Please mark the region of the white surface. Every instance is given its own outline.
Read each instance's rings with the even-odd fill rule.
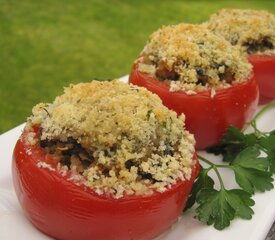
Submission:
[[[194,214],[193,209],[184,214],[180,221],[176,224],[168,231],[158,238],[158,240],[221,240],[243,239],[250,240],[263,240],[267,234],[275,219],[275,190],[264,193],[257,193],[253,198],[256,203],[253,209],[255,213],[250,221],[240,219],[236,219],[232,222],[230,227],[222,231],[217,231],[211,226],[207,226],[193,218]],[[0,136],[0,239],[16,240],[20,239],[37,240],[50,239],[37,230],[27,221],[23,215],[15,195],[12,184],[11,169],[12,152],[16,141],[20,135],[25,124],[19,126],[1,135]],[[274,109],[257,121],[259,128],[268,131],[275,129],[275,111]],[[227,170],[222,172],[223,177],[226,178],[225,184],[228,188],[235,187],[231,172]],[[218,162],[222,160],[209,154],[210,159]],[[122,80],[127,81],[126,76]],[[199,154],[205,154],[203,151]]]

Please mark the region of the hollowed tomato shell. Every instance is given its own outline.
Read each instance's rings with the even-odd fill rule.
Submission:
[[[203,149],[215,145],[219,142],[229,126],[232,125],[241,129],[245,124],[251,120],[257,108],[259,96],[259,91],[257,82],[253,74],[246,82],[237,84],[225,89],[217,89],[215,95],[211,98],[211,91],[207,90],[198,92],[192,95],[188,95],[183,91],[179,91],[173,92],[169,91],[169,86],[159,81],[155,77],[145,73],[139,72],[137,68],[137,63],[135,63],[129,78],[129,82],[136,85],[145,87],[150,91],[158,95],[162,100],[164,105],[173,110],[179,115],[184,113],[186,117],[186,129],[195,135],[196,143],[196,149]]]
[[[248,59],[251,64],[253,65],[254,73],[259,85],[260,97],[260,102],[261,104],[266,103],[274,99],[275,99],[275,55],[248,55]]]
[[[35,227],[46,234],[57,239],[65,239],[84,240],[89,239],[104,240],[115,239],[119,240],[140,239],[151,239],[169,228],[178,218],[181,215],[193,183],[199,171],[199,165],[195,154],[194,157],[196,163],[193,167],[190,180],[179,181],[169,189],[162,193],[156,192],[149,196],[126,196],[116,199],[108,195],[99,195],[91,189],[86,187],[81,184],[78,185],[70,180],[70,174],[63,176],[57,171],[52,159],[47,155],[43,151],[38,145],[29,145],[27,140],[29,131],[25,130],[14,148],[12,168],[14,187],[20,204],[26,216]],[[44,161],[49,164],[52,168],[42,168],[38,166],[40,161]],[[37,134],[37,129],[33,131]]]

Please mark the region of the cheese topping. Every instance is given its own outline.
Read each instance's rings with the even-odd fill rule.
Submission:
[[[66,166],[75,174],[75,179],[83,179],[85,185],[91,187],[99,194],[103,193],[110,194],[118,198],[126,194],[151,194],[154,190],[160,192],[164,191],[179,180],[189,179],[191,175],[191,169],[194,163],[193,157],[194,153],[194,137],[184,129],[184,115],[177,117],[176,113],[163,106],[159,97],[145,89],[114,80],[110,82],[93,81],[89,83],[82,83],[65,88],[65,93],[55,99],[54,103],[48,104],[40,103],[33,108],[33,115],[28,121],[28,126],[41,125],[40,146],[56,160]],[[61,174],[64,175],[64,167]]]

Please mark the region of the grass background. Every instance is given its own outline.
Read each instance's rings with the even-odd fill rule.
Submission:
[[[181,22],[199,23],[206,20],[209,15],[221,8],[227,7],[265,9],[275,13],[275,1],[270,0],[252,1],[198,1],[130,0],[126,1],[104,0],[45,0],[41,1],[31,0],[0,0],[0,130],[0,134],[21,123],[30,115],[32,106],[39,102],[51,102],[55,96],[62,93],[63,87],[71,83],[84,82],[94,79],[115,78],[128,74],[135,59],[143,47],[150,33],[163,25],[174,24]]]

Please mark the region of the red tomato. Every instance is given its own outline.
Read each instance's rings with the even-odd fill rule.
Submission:
[[[228,126],[232,125],[242,129],[245,123],[249,122],[255,112],[258,103],[259,93],[258,86],[256,80],[253,75],[248,81],[228,88],[216,90],[216,95],[211,99],[211,91],[209,90],[199,92],[193,95],[187,95],[184,91],[170,92],[168,86],[162,83],[152,76],[138,71],[137,63],[133,65],[133,69],[129,78],[129,82],[136,85],[145,87],[150,91],[158,95],[162,100],[164,105],[173,110],[179,115],[184,112],[186,119],[186,128],[195,135],[197,149],[203,149],[215,145],[220,141]]]
[[[25,130],[16,145],[14,151],[12,168],[13,174],[13,180],[17,196],[27,218],[41,231],[57,239],[72,239],[79,240],[92,239],[101,240],[116,239],[120,240],[139,239],[151,239],[170,227],[178,218],[184,207],[192,185],[199,171],[199,165],[196,157],[196,164],[193,168],[191,179],[188,181],[179,181],[169,189],[162,193],[156,192],[149,196],[126,196],[118,199],[105,195],[98,195],[91,189],[80,184],[78,185],[69,180],[70,174],[63,176],[58,172],[52,158],[46,155],[38,145],[29,145],[27,140],[29,132]],[[45,161],[53,168],[51,169],[38,167],[39,161]],[[39,130],[37,128],[34,133],[37,134]]]
[[[268,56],[266,55],[250,55],[249,54],[248,59],[253,66],[256,79],[257,79],[259,85],[260,95],[260,103],[266,103],[270,101],[275,98],[275,55]]]

